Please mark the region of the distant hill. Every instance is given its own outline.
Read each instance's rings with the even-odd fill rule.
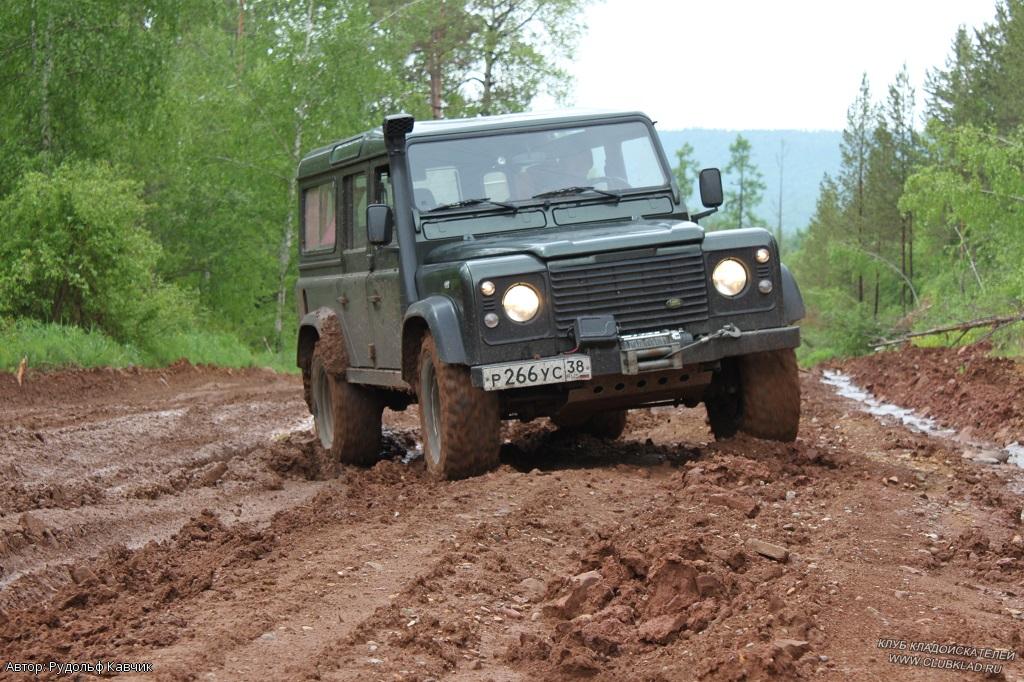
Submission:
[[[742,134],[752,145],[754,163],[760,170],[767,186],[763,203],[755,212],[765,220],[765,226],[774,229],[777,222],[779,191],[779,177],[778,158],[781,141],[785,146],[782,205],[783,209],[783,230],[787,234],[806,227],[814,211],[821,180],[825,173],[836,176],[840,165],[840,149],[841,133],[837,131],[756,130],[683,129],[683,130],[658,131],[670,163],[675,164],[675,151],[688,142],[694,149],[693,157],[704,167],[720,167],[723,171],[729,160],[729,145],[733,143],[737,134]],[[688,201],[688,206],[700,207],[695,186]]]

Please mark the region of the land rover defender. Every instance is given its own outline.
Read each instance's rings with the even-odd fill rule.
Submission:
[[[705,403],[711,431],[720,439],[742,432],[786,442],[796,437],[801,406],[795,354],[804,307],[796,281],[779,259],[777,244],[766,229],[733,229],[706,233],[697,223],[723,203],[721,177],[715,168],[700,173],[701,212],[689,212],[650,119],[641,113],[571,112],[552,115],[528,114],[421,122],[404,113],[386,117],[381,128],[311,151],[298,166],[300,232],[297,298],[300,315],[297,359],[317,434],[324,448],[343,463],[371,463],[379,456],[382,410],[418,403],[426,466],[433,476],[452,479],[481,473],[498,464],[501,420],[549,417],[561,428],[613,439],[622,434],[628,408]]]

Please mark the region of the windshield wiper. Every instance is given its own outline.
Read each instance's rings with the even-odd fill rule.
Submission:
[[[559,189],[543,192],[532,196],[533,199],[541,199],[575,195],[590,191],[605,196],[615,199],[617,203],[621,198],[621,194],[605,190],[598,189],[593,186],[571,186]]]
[[[518,207],[512,204],[493,200],[488,197],[466,199],[454,202],[442,204],[421,213],[431,213],[442,210],[474,206],[482,204],[491,204],[514,212],[518,211]]]

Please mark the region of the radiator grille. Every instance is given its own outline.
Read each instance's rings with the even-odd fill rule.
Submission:
[[[571,328],[576,316],[596,314],[613,314],[622,333],[672,328],[708,319],[707,283],[702,253],[696,249],[692,252],[653,256],[650,252],[628,255],[621,259],[597,263],[576,264],[550,263],[549,268],[555,317],[558,328],[563,331]],[[666,304],[671,299],[679,299],[681,306],[672,308]]]

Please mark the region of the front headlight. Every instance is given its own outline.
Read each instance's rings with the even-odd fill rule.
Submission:
[[[743,264],[736,259],[728,258],[719,262],[713,270],[712,281],[717,291],[722,295],[728,297],[734,297],[740,294],[745,288],[748,280],[747,271]]]
[[[512,321],[524,323],[532,320],[536,315],[540,306],[540,296],[534,288],[525,284],[515,284],[507,289],[501,301],[506,314]]]

